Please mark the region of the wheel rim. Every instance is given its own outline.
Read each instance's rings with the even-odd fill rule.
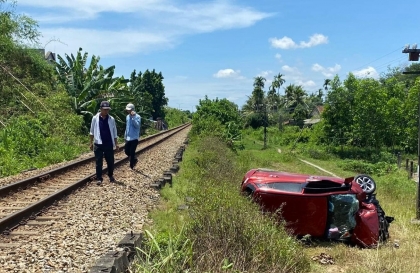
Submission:
[[[363,191],[367,193],[371,193],[375,188],[375,184],[372,179],[371,179],[368,177],[358,177],[356,181],[362,189]]]

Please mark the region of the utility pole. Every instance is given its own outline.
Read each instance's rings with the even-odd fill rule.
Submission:
[[[420,93],[419,91],[418,104],[418,162],[417,171],[418,175],[417,178],[418,182],[417,188],[416,217],[416,222],[420,221],[420,176],[419,178],[420,172]],[[410,49],[410,45],[406,45],[402,52],[403,53],[409,54],[409,61],[419,61],[420,49],[417,49],[417,44],[414,44]],[[406,72],[403,72],[403,74],[413,74],[420,75],[420,71],[410,71]]]
[[[264,115],[264,149],[266,149],[267,143],[266,145],[267,141],[267,130],[268,122],[267,105],[265,104],[263,105]]]
[[[267,145],[267,135],[268,117],[267,108],[266,104],[262,103],[263,104],[255,104],[256,111],[263,114],[263,118],[264,134],[264,145],[263,149],[266,149]]]

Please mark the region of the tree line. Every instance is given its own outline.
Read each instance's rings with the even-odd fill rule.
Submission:
[[[137,110],[143,119],[143,129],[151,126],[150,118],[155,120],[159,117],[166,120],[170,128],[187,121],[187,113],[167,107],[168,99],[165,94],[164,77],[162,73],[153,69],[142,71],[133,70],[129,77],[115,76],[115,66],[103,67],[100,63],[100,56],[90,55],[80,47],[77,52],[57,56],[57,62],[46,60],[39,38],[41,34],[37,22],[31,18],[16,12],[16,0],[0,0],[0,176],[10,175],[26,169],[42,167],[50,164],[72,159],[88,149],[87,142],[87,132],[93,115],[97,113],[101,100],[110,100],[112,109],[111,114],[116,117],[119,135],[123,134],[125,127],[125,105],[130,102],[135,104]]]
[[[165,95],[165,87],[163,83],[164,78],[162,72],[147,69],[143,72],[134,70],[129,77],[115,76],[115,66],[103,67],[100,63],[100,57],[95,55],[91,56],[81,48],[74,54],[70,53],[63,56],[57,55],[57,62],[48,63],[37,48],[42,48],[39,43],[40,31],[39,33],[37,22],[28,16],[16,14],[15,10],[16,2],[7,0],[0,0],[0,44],[2,48],[0,55],[0,85],[2,89],[2,97],[0,101],[0,105],[4,106],[2,111],[3,123],[18,112],[25,111],[35,113],[37,108],[34,104],[40,104],[39,96],[64,88],[70,98],[73,111],[84,118],[84,126],[87,127],[93,115],[98,111],[100,102],[108,99],[113,107],[111,114],[116,115],[117,121],[123,122],[125,114],[123,110],[126,104],[130,102],[136,105],[140,114],[147,119],[165,118],[165,109],[168,103],[168,99]],[[21,88],[30,92],[31,96],[27,96],[22,92],[18,92]]]
[[[267,80],[260,76],[254,78],[253,88],[246,102],[240,109],[238,105],[223,99],[210,100],[206,97],[200,101],[194,119],[197,125],[197,133],[212,127],[211,120],[225,132],[218,134],[226,137],[232,129],[232,125],[236,128],[233,136],[239,140],[240,130],[249,127],[256,129],[265,126],[278,126],[281,134],[286,123],[310,131],[316,144],[334,146],[345,146],[378,150],[384,148],[412,153],[417,151],[419,119],[419,92],[420,83],[416,75],[403,74],[404,71],[420,71],[420,64],[411,64],[410,66],[390,68],[377,79],[371,78],[359,78],[350,72],[343,81],[337,76],[331,79],[325,79],[323,86],[317,92],[309,94],[302,85],[289,84],[280,92],[281,88],[286,82],[282,74],[275,75],[268,87],[268,91],[264,90]],[[311,118],[311,112],[318,106],[322,106],[321,121],[313,126],[305,126],[305,120]],[[307,137],[299,141],[309,141]],[[235,139],[226,138],[231,142]]]

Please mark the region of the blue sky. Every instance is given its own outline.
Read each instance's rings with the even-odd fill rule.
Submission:
[[[322,87],[324,80],[338,74],[343,80],[350,71],[360,77],[377,77],[391,67],[408,65],[408,56],[401,52],[405,44],[420,43],[419,11],[420,2],[414,1],[407,3],[397,1],[359,0],[348,1],[276,0],[221,0],[211,1],[189,0],[71,0],[64,1],[36,0],[18,0],[17,11],[27,14],[38,21],[42,35],[41,44],[47,50],[63,55],[77,52],[79,47],[88,52],[101,57],[100,63],[105,67],[116,65],[116,74],[128,77],[133,70],[141,71],[154,69],[163,73],[169,106],[191,111],[206,94],[210,98],[226,98],[242,106],[252,91],[253,77],[263,76],[267,79],[266,91],[275,74],[282,73],[286,81],[284,87],[290,84],[300,84],[310,94]]]

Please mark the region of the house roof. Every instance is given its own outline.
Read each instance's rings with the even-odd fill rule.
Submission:
[[[317,109],[320,114],[324,111],[324,106],[316,106]]]
[[[316,119],[306,119],[304,120],[304,124],[309,124],[307,125],[311,124],[315,124],[321,121],[320,120],[319,118],[318,118],[314,118]]]

